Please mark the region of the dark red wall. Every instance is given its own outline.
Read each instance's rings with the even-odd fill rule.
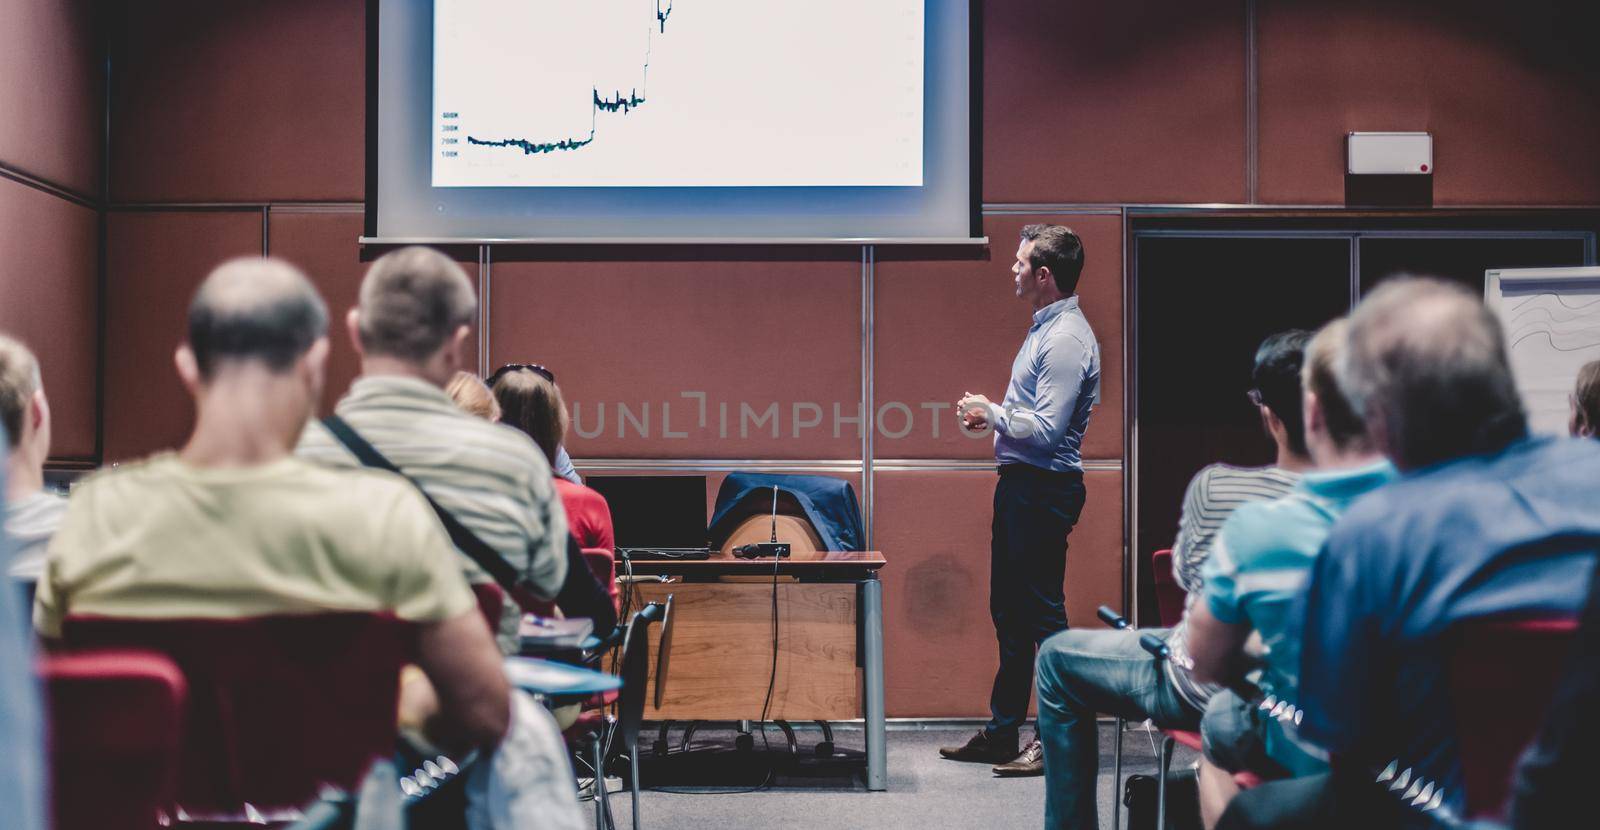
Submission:
[[[104,132],[104,73],[97,17],[91,0],[22,0],[6,4],[0,29],[0,221],[0,330],[24,340],[38,355],[54,418],[53,456],[59,461],[91,461],[97,456],[98,367],[98,242]]]
[[[1126,206],[1159,203],[1343,206],[1343,133],[1352,130],[1430,130],[1435,137],[1437,205],[1600,205],[1600,77],[1567,11],[1580,3],[1396,2],[1206,2],[1135,0],[1109,4],[995,0],[984,4],[982,164],[987,250],[877,250],[869,268],[858,249],[490,250],[488,363],[535,359],[555,366],[588,431],[606,404],[606,430],[572,442],[575,456],[642,470],[669,460],[699,461],[715,484],[724,469],[755,461],[801,469],[862,462],[862,443],[848,424],[835,438],[830,408],[862,405],[863,349],[872,357],[868,401],[909,407],[914,428],[903,437],[874,434],[871,477],[851,472],[870,514],[874,545],[886,552],[890,714],[898,716],[981,715],[994,651],[987,626],[988,445],[957,436],[948,414],[920,408],[971,391],[999,395],[1028,318],[1010,295],[1009,270],[1020,225],[1037,220],[1071,224],[1087,242],[1082,304],[1101,340],[1105,393],[1086,438],[1090,500],[1068,556],[1069,614],[1090,625],[1095,604],[1119,602],[1124,539],[1122,389]],[[267,250],[308,267],[338,316],[350,303],[363,266],[357,246],[363,194],[364,0],[151,0],[113,15],[107,288],[94,294],[92,260],[83,254],[95,212],[0,180],[0,245],[4,245],[0,322],[39,337],[52,390],[79,403],[62,441],[92,454],[96,303],[105,302],[104,458],[127,458],[178,442],[190,417],[169,365],[187,292],[222,256]],[[42,49],[47,40],[88,45],[82,6],[24,2],[27,31],[0,29],[0,111],[40,107],[57,142],[0,123],[0,160],[92,193],[98,177],[98,83],[90,48]],[[738,404],[780,405],[780,433],[738,434]],[[651,406],[650,435],[617,430],[617,405]],[[330,400],[355,372],[354,358],[336,330]],[[791,406],[818,403],[824,424],[794,434]],[[18,81],[24,66],[53,78],[48,95]],[[698,404],[683,392],[706,392],[712,423],[690,422]],[[730,437],[716,434],[717,402],[734,406]],[[662,405],[671,410],[673,437],[662,435]],[[902,414],[888,411],[884,428],[897,433]],[[863,341],[862,307],[870,309],[870,340]]]

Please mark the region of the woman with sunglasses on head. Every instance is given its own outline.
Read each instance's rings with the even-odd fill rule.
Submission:
[[[543,378],[552,384],[556,383],[554,373],[545,366],[535,363],[513,363],[503,365],[492,374],[485,383],[492,390],[500,379],[513,372],[530,372]],[[564,446],[559,446],[559,440],[555,455],[551,459],[552,471],[557,478],[579,485],[583,482]],[[502,420],[497,416],[496,420]]]
[[[582,484],[575,471],[569,476],[560,475],[559,461],[566,459],[562,443],[570,422],[565,402],[551,372],[538,364],[509,364],[492,374],[489,385],[502,413],[501,422],[525,432],[545,454],[556,474],[555,487],[567,514],[569,530],[579,546],[585,550],[600,549],[614,553],[614,533],[608,504],[600,493]],[[614,578],[601,578],[614,605],[619,597]],[[571,460],[566,460],[567,469],[572,470]]]

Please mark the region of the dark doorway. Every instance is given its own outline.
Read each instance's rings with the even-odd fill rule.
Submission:
[[[1360,294],[1401,273],[1448,278],[1481,295],[1486,269],[1583,265],[1593,258],[1594,234],[1588,231],[1471,230],[1329,227],[1233,227],[1226,229],[1179,229],[1167,221],[1148,229],[1134,228],[1133,257],[1130,417],[1134,426],[1130,493],[1134,585],[1141,622],[1156,619],[1149,563],[1152,552],[1173,545],[1185,486],[1196,471],[1213,461],[1251,467],[1273,462],[1273,447],[1246,397],[1255,350],[1266,335],[1292,328],[1314,329],[1346,311]]]

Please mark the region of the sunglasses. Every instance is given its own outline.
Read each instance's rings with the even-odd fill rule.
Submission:
[[[557,382],[554,373],[543,365],[534,363],[511,363],[500,366],[487,380],[486,384],[492,388],[499,379],[512,372],[524,370],[532,371],[552,383]]]

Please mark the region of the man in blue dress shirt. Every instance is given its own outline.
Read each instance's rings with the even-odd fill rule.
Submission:
[[[994,496],[991,553],[990,606],[998,642],[1000,663],[991,694],[991,721],[963,746],[940,749],[944,758],[991,763],[1000,775],[1039,775],[1044,768],[1037,736],[1019,753],[1019,733],[1032,691],[1035,648],[1048,637],[1067,628],[1063,590],[1067,536],[1079,518],[1085,500],[1080,445],[1100,388],[1099,346],[1075,294],[1084,259],[1082,242],[1069,227],[1031,224],[1023,229],[1013,271],[1016,296],[1034,308],[1033,322],[1012,367],[1011,378],[1001,405],[969,392],[956,405],[966,430],[994,430],[999,477]]]

